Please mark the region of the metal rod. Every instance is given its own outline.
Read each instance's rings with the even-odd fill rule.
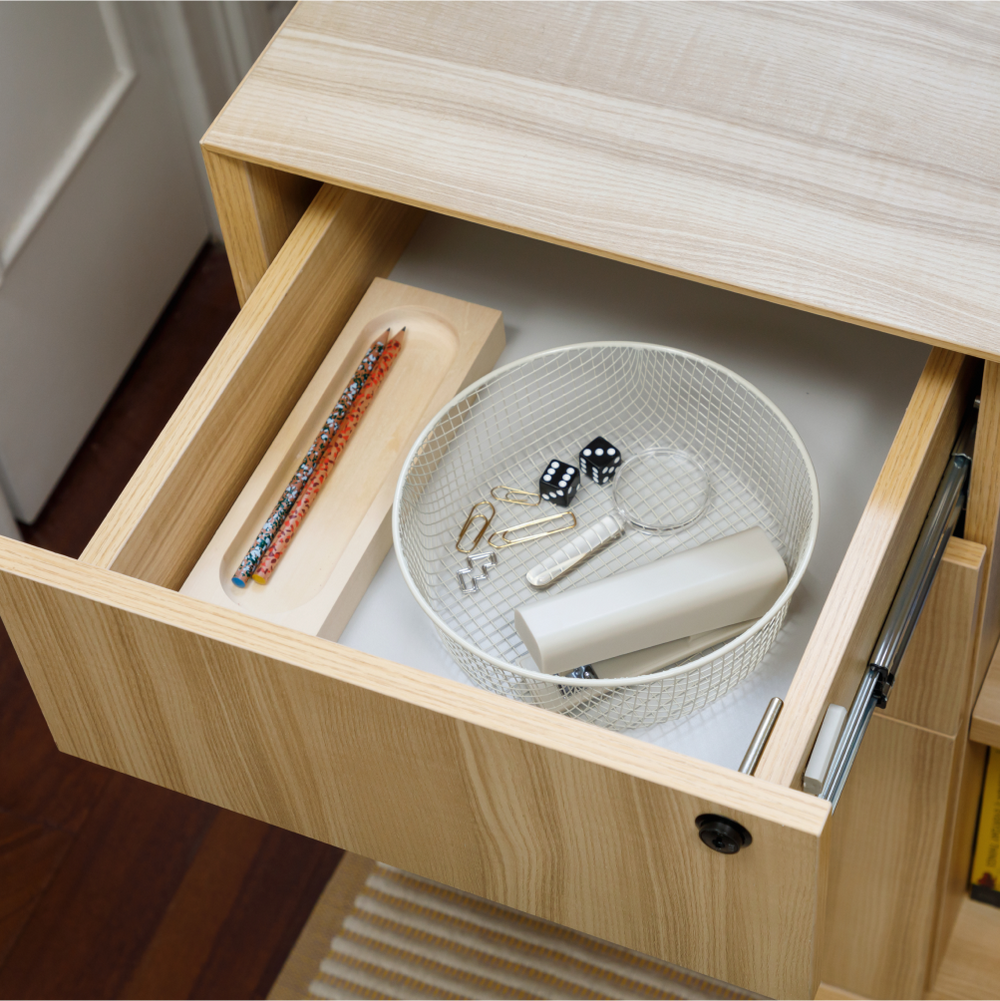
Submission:
[[[885,670],[889,676],[894,676],[903,656],[948,541],[957,523],[964,502],[970,461],[965,455],[953,455],[942,481],[915,548],[882,630],[870,663]]]
[[[869,667],[855,697],[835,750],[819,798],[830,800],[835,809],[862,738],[867,729],[872,714],[877,704],[874,694],[878,688],[880,675],[877,669]]]
[[[976,410],[973,406],[967,414],[946,469],[876,644],[867,670],[854,699],[819,796],[836,806],[875,708],[884,706],[907,646],[920,615],[946,546],[956,527],[966,500],[976,423]]]
[[[764,748],[783,705],[782,699],[775,697],[770,700],[741,764],[739,768],[740,773],[752,775],[754,772]]]

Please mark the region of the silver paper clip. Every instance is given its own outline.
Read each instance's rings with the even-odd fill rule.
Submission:
[[[487,579],[490,570],[494,569],[498,564],[498,559],[494,552],[488,553],[474,553],[468,556],[466,561],[470,570],[474,573],[473,579],[478,580]]]

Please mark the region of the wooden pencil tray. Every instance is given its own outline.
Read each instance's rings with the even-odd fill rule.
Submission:
[[[418,210],[358,192],[324,186],[253,290],[235,322],[79,561],[0,538],[0,612],[58,745],[68,753],[378,859],[767,995],[812,997],[819,977],[830,846],[829,805],[799,791],[802,770],[829,702],[850,702],[936,487],[968,399],[974,362],[941,349],[933,351],[799,668],[755,776],[748,776],[357,651],[179,591],[206,551],[207,576],[220,576],[222,554],[235,555],[306,433],[288,424],[290,443],[277,444],[295,403],[312,418],[327,404],[302,398],[374,278],[388,273],[420,220]],[[723,815],[750,830],[754,844],[736,855],[718,854],[701,842],[694,820],[702,814]],[[384,509],[372,508],[367,538],[382,540],[359,555],[341,593],[363,586],[382,557]],[[492,363],[496,333],[456,380],[472,379]]]
[[[337,640],[391,544],[391,507],[396,484],[405,457],[420,431],[455,394],[493,367],[505,343],[502,315],[498,311],[377,277],[331,348],[182,587],[182,593],[324,638]],[[372,341],[390,326],[393,332],[406,328],[404,349],[266,586],[254,583],[240,589],[230,579]]]

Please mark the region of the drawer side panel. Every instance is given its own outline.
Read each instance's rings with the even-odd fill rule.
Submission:
[[[419,211],[353,192],[325,186],[309,208],[82,555],[82,560],[171,588],[180,587],[373,279],[389,273],[423,216]]]
[[[850,705],[934,495],[968,403],[977,363],[972,359],[937,348],[931,354],[838,573],[786,697],[786,710],[780,715],[756,773],[760,778],[801,789],[802,773],[829,703]]]

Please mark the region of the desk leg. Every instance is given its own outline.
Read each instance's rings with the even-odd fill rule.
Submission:
[[[319,189],[320,182],[216,153],[203,147],[203,154],[241,307],[247,299]]]

